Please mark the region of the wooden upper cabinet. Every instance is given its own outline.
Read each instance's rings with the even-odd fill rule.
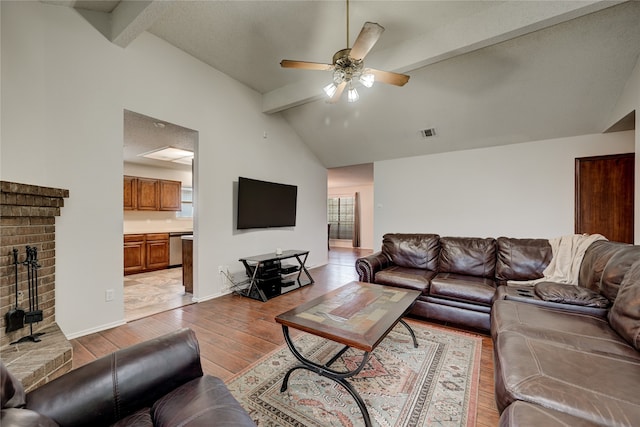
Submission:
[[[159,207],[161,211],[181,211],[181,181],[176,181],[160,180],[159,184],[160,188],[160,207]]]
[[[159,210],[159,180],[139,177],[137,180],[137,210]]]
[[[181,181],[175,181],[129,176],[124,176],[123,201],[124,210],[166,211],[181,211]]]
[[[137,209],[137,178],[130,176],[124,176],[124,185],[123,192],[124,198],[123,202],[124,210],[133,210]]]

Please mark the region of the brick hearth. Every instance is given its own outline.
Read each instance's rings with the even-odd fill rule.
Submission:
[[[0,181],[0,326],[3,332],[0,342],[0,351],[3,361],[9,370],[21,380],[26,389],[32,389],[71,369],[72,350],[70,344],[59,329],[55,321],[55,217],[60,215],[61,209],[64,205],[64,199],[69,197],[69,190]],[[16,331],[6,332],[6,313],[15,306],[15,271],[13,255],[14,248],[19,251],[19,263],[25,260],[27,245],[38,248],[38,281],[39,307],[43,312],[43,321],[32,324],[34,333],[43,332],[40,342],[11,343],[31,334],[31,329],[29,324]],[[24,309],[29,309],[27,271],[26,266],[19,266],[18,288],[22,295],[17,304]]]

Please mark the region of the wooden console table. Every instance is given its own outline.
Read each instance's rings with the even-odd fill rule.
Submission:
[[[274,297],[280,294],[280,290],[283,285],[289,286],[297,284],[297,288],[308,285],[313,284],[314,281],[305,265],[309,252],[305,250],[285,250],[281,254],[271,253],[242,258],[239,260],[245,267],[247,274],[250,278],[250,283],[249,287],[241,291],[241,295],[266,302],[270,297]],[[298,262],[294,270],[290,271],[281,266],[281,260],[294,259]],[[269,272],[269,278],[261,277],[268,268]],[[293,281],[285,281],[290,277],[294,277]],[[302,273],[306,275],[306,279],[301,279]],[[269,286],[268,290],[265,286]]]

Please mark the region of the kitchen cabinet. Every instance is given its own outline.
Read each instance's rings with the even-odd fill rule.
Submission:
[[[137,178],[137,210],[144,210],[155,211],[159,210],[159,180],[146,178]]]
[[[124,235],[124,275],[143,272],[146,264],[145,260],[146,256],[145,239],[145,235],[141,234],[134,235]]]
[[[124,176],[123,183],[123,210],[159,211],[181,211],[181,182],[168,180],[130,176]]]
[[[169,233],[155,233],[151,234],[133,234],[124,236],[124,275],[167,268],[169,265]]]
[[[137,207],[137,181],[135,177],[128,176],[124,176],[124,187],[123,191],[124,197],[124,210],[135,210]]]
[[[159,210],[164,211],[181,211],[181,182],[177,181],[159,180],[159,191],[160,195],[159,200]]]
[[[183,261],[182,268],[182,276],[183,284],[185,287],[185,292],[189,293],[193,293],[193,236],[182,236],[182,253]]]

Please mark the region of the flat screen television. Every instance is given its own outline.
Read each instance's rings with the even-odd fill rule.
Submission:
[[[297,190],[297,186],[257,180],[239,176],[237,198],[237,229],[265,228],[278,227],[290,227],[295,226],[296,222]]]

